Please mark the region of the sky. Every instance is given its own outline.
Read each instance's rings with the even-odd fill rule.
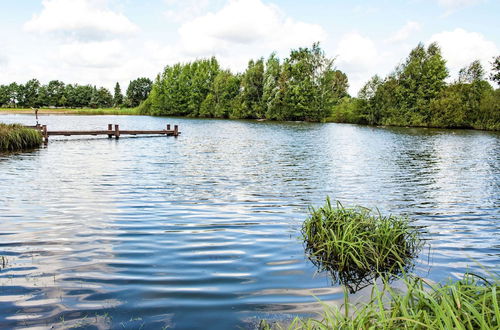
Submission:
[[[131,80],[141,77],[154,78],[167,65],[213,56],[217,57],[222,66],[236,72],[243,72],[250,59],[266,58],[274,51],[281,58],[287,57],[291,49],[310,46],[318,41],[328,57],[335,58],[336,67],[348,75],[350,85],[349,92],[354,96],[367,80],[375,74],[385,76],[404,60],[412,48],[422,41],[426,45],[435,41],[440,45],[450,73],[449,81],[455,80],[459,69],[478,59],[488,71],[491,67],[492,56],[500,55],[500,0],[382,0],[376,1],[276,0],[18,0],[0,0],[0,85],[14,82],[23,83],[35,77],[43,83],[56,79],[68,83],[91,84],[112,89],[117,81],[125,88]]]

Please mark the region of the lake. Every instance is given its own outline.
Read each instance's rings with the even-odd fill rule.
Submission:
[[[287,123],[127,116],[89,116],[45,115],[39,119],[51,129],[106,129],[108,123],[119,124],[121,129],[162,129],[167,124],[178,124],[182,133],[180,137],[122,137],[118,140],[101,137],[51,137],[48,146],[29,152],[0,155],[0,257],[0,323],[0,328],[153,328],[212,329],[255,328],[261,319],[286,322],[297,316],[310,316],[322,309],[316,298],[337,305],[343,304],[343,288],[325,273],[319,273],[305,255],[299,229],[308,213],[308,206],[321,206],[327,196],[342,203],[377,208],[384,214],[407,215],[425,230],[429,243],[416,261],[414,272],[435,282],[458,277],[468,270],[484,274],[486,269],[498,271],[500,262],[500,134],[495,132],[404,128],[384,128],[339,124]],[[33,115],[0,115],[0,122],[34,125]],[[370,293],[368,288],[353,295],[353,299],[363,299]]]

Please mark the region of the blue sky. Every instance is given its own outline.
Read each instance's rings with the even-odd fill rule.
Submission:
[[[117,80],[125,87],[129,80],[142,76],[153,77],[166,65],[216,55],[222,65],[235,71],[243,71],[249,58],[267,57],[273,51],[284,58],[292,48],[309,46],[319,40],[328,57],[336,57],[336,66],[348,74],[351,94],[355,95],[361,86],[374,74],[387,75],[420,42],[429,43],[435,40],[440,44],[450,70],[450,80],[455,79],[458,69],[479,58],[487,70],[492,57],[500,54],[500,1],[486,0],[329,1],[323,0],[296,1],[234,0],[35,0],[12,1],[0,0],[0,83],[23,82],[34,77],[45,83],[55,78],[68,83],[95,84],[111,88]]]

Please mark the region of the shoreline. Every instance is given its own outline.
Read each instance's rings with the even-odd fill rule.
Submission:
[[[98,108],[94,109],[90,108],[80,108],[76,109],[66,108],[53,109],[43,108],[38,110],[38,115],[124,115],[147,116],[153,116],[148,114],[141,114],[138,110],[138,108]],[[353,123],[338,121],[333,121],[326,118],[323,123],[331,123],[357,125],[369,127],[375,127],[384,128],[389,127],[429,129],[448,130],[467,130],[491,132],[500,132],[499,130],[495,130],[469,127],[439,127],[417,126],[376,125]],[[20,108],[0,108],[0,114],[29,114],[36,115],[32,109]],[[170,117],[191,118],[208,119],[231,120],[250,120],[260,122],[281,122],[279,121],[264,119],[243,119],[221,118],[192,117],[182,116],[168,116]],[[308,121],[299,121],[306,123],[315,123]]]
[[[38,110],[38,114],[50,114],[73,115],[141,115],[137,108],[95,108],[97,109],[89,108],[77,108],[73,109],[69,108],[63,108],[55,109],[43,108]],[[35,113],[32,109],[20,108],[0,108],[0,114],[30,114],[35,115]]]

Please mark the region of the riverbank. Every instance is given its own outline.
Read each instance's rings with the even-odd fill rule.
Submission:
[[[66,115],[70,114],[77,115],[140,115],[138,108],[100,108],[96,109],[90,108],[42,108],[38,110],[38,114],[62,114]],[[34,114],[34,110],[27,108],[0,108],[0,113],[9,114]]]
[[[146,114],[140,111],[140,107],[134,108],[99,108],[95,109],[91,108],[43,108],[39,109],[38,114],[45,115],[137,115],[150,116],[150,114]],[[445,129],[465,129],[489,131],[499,131],[500,129],[494,128],[476,127],[450,127],[428,126],[388,125],[373,125],[362,123],[342,117],[331,116],[324,119],[323,123],[328,123],[351,124],[376,127],[403,127],[422,128]],[[34,114],[34,110],[27,108],[0,108],[0,114]],[[235,118],[222,118],[202,117],[195,117],[196,118],[235,120],[242,120]],[[248,120],[265,121],[276,121],[269,119],[250,119]],[[172,115],[171,117],[188,118],[193,118],[194,117],[185,116]]]

